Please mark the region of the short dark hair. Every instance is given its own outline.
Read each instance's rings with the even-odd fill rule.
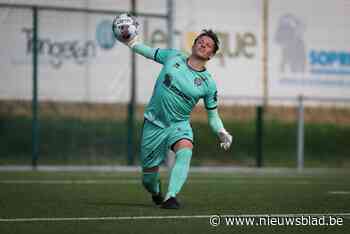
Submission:
[[[219,48],[220,42],[216,33],[210,29],[204,29],[196,38],[194,42],[195,44],[199,38],[203,36],[207,36],[211,38],[214,42],[214,52],[213,50],[214,55],[215,55]]]

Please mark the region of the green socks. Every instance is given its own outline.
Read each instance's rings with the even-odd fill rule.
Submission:
[[[160,191],[160,176],[159,172],[143,172],[143,176],[142,180],[143,184],[147,191],[154,195],[158,194]]]
[[[183,148],[178,150],[176,154],[175,164],[172,169],[170,175],[168,190],[165,200],[171,197],[175,197],[179,193],[187,178],[190,166],[190,163],[192,154],[192,150],[188,148]],[[158,194],[160,191],[160,176],[159,172],[143,172],[143,176],[142,180],[143,184],[147,191],[154,195]]]
[[[177,193],[179,193],[187,178],[190,166],[190,164],[192,153],[192,149],[186,148],[182,148],[176,152],[176,155],[175,164],[172,169],[170,176],[168,189],[168,193],[166,195],[165,200],[166,200],[170,197],[176,197]]]

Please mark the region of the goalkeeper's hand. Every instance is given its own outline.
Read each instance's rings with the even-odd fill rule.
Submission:
[[[220,140],[220,147],[227,151],[230,147],[232,143],[232,139],[233,139],[231,135],[224,129],[221,129],[218,134],[218,136]]]
[[[135,35],[132,39],[131,37],[128,41],[122,42],[130,48],[132,48],[140,42],[139,39],[138,35]]]
[[[135,18],[129,14],[127,12],[116,17],[113,21],[112,26],[112,30],[115,37],[118,41],[126,45],[131,48],[132,48],[137,44],[139,43],[138,34],[138,28],[139,24]]]

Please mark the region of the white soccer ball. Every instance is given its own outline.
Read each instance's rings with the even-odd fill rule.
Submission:
[[[139,25],[135,18],[128,14],[125,13],[115,17],[113,21],[112,28],[113,33],[117,40],[124,42],[133,39],[138,33],[138,25]]]

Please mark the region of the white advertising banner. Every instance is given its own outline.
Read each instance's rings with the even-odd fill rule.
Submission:
[[[350,33],[349,29],[350,2],[346,0],[317,0],[291,1],[269,0],[268,34],[268,89],[270,97],[295,97],[301,95],[309,97],[336,98],[350,98]],[[110,29],[113,16],[72,12],[42,11],[38,15],[39,25],[39,100],[98,102],[128,102],[130,98],[130,50],[113,39]],[[263,86],[262,77],[262,7],[263,1],[258,0],[232,1],[221,1],[219,5],[216,1],[202,0],[176,0],[175,5],[175,47],[189,53],[195,36],[200,30],[210,28],[219,33],[221,42],[220,51],[208,64],[208,69],[212,74],[218,85],[219,97],[262,97]],[[2,34],[0,38],[0,66],[1,72],[0,99],[19,99],[30,100],[32,93],[32,49],[33,43],[32,14],[31,9],[0,8],[0,27]],[[151,95],[155,80],[161,68],[159,64],[137,56],[137,103],[147,103]],[[140,17],[140,35],[144,42],[151,46],[163,48],[167,47],[167,25],[165,20]],[[152,4],[147,4],[142,0],[138,5],[138,11],[150,13],[166,14],[166,4],[160,0],[151,0]],[[103,1],[103,8],[122,10],[130,7],[129,2],[118,0],[119,4],[114,1]],[[101,8],[97,1],[81,1],[70,7]],[[42,1],[31,1],[30,3],[42,3]],[[10,3],[24,3],[18,0]]]
[[[0,8],[0,29],[1,33],[0,40],[0,99],[21,99],[30,100],[32,97],[32,66],[23,66],[22,64],[26,51],[26,43],[23,30],[25,28],[30,28],[32,24],[32,10],[23,10],[23,9],[14,11],[9,8]]]
[[[301,95],[308,97],[335,98],[350,98],[350,50],[349,46],[350,42],[350,2],[347,0],[318,0],[290,1],[270,0],[269,15],[269,93],[270,97],[295,97]]]
[[[38,15],[39,23],[39,74],[39,100],[97,102],[128,102],[130,98],[130,51],[124,46],[113,40],[110,28],[113,16],[70,12],[45,11],[40,10]],[[195,36],[200,30],[210,28],[219,33],[221,44],[219,54],[208,63],[208,69],[212,74],[218,85],[219,96],[261,96],[262,91],[261,72],[261,51],[260,47],[261,21],[261,1],[257,0],[235,1],[224,1],[220,4],[207,0],[179,0],[175,2],[175,47],[189,53]],[[9,32],[4,36],[0,37],[0,54],[2,77],[0,81],[0,99],[31,99],[32,59],[33,33],[31,12],[30,8],[25,15],[15,8],[0,8],[0,26],[2,32]],[[137,102],[146,103],[150,98],[155,80],[161,68],[159,64],[137,56]],[[165,20],[140,17],[140,34],[145,43],[155,47],[165,48],[167,39],[167,25]],[[139,3],[137,11],[150,13],[158,9],[157,13],[166,13],[165,2],[152,0],[152,4]],[[94,1],[88,1],[80,7],[95,8]],[[23,82],[21,71],[26,71],[26,82]],[[110,1],[110,8],[118,10],[117,6]],[[23,89],[12,87],[25,85]],[[154,4],[158,4],[160,8],[155,8]]]
[[[202,29],[211,29],[218,33],[221,43],[219,52],[208,64],[207,68],[217,83],[219,96],[227,97],[240,96],[252,96],[257,97],[262,95],[261,60],[261,46],[259,46],[261,23],[261,1],[257,0],[233,1],[222,1],[219,5],[216,1],[202,0],[176,0],[175,3],[175,48],[190,53],[192,44],[195,37]],[[161,68],[161,66],[151,61],[147,61],[142,58],[138,58],[138,101],[143,103],[147,102],[152,93],[153,86],[156,78]],[[166,48],[167,37],[166,22],[156,21],[152,21],[144,19],[141,25],[141,34],[145,43],[153,47]],[[222,99],[220,103],[227,101],[227,99]]]
[[[38,98],[42,101],[67,101],[90,102],[127,102],[130,98],[130,50],[116,43],[111,31],[111,23],[114,16],[68,12],[63,12],[40,10],[38,14],[38,70]],[[31,9],[25,11],[14,8],[0,8],[1,19],[0,28],[3,33],[0,39],[0,57],[1,62],[0,99],[30,100],[32,92],[32,76],[33,36],[32,13]]]
[[[41,100],[54,100],[73,101],[96,102],[127,102],[130,98],[130,53],[128,49],[116,42],[111,32],[111,28],[113,16],[81,13],[74,13],[43,11],[40,15],[40,20],[39,30],[41,49],[39,49],[40,53],[40,60],[39,87]]]

